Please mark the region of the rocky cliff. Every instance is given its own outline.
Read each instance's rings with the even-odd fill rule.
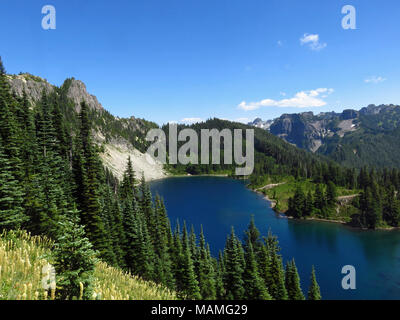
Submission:
[[[90,115],[94,126],[93,135],[94,141],[99,145],[103,147],[104,152],[100,155],[104,164],[113,172],[116,177],[121,178],[125,169],[127,159],[130,156],[132,160],[134,170],[138,176],[144,175],[147,180],[157,179],[165,177],[167,174],[162,164],[155,161],[145,153],[146,147],[146,142],[144,137],[148,129],[157,125],[143,119],[139,119],[134,117],[126,118],[119,118],[106,111],[95,96],[88,93],[85,85],[82,81],[71,78],[66,80],[60,88],[50,84],[47,80],[27,73],[16,75],[7,75],[11,89],[17,96],[23,96],[24,91],[30,101],[34,106],[41,98],[44,91],[47,95],[52,93],[59,94],[63,89],[72,109],[67,111],[70,116],[71,113],[76,116],[80,111],[80,104],[84,100],[92,111]]]

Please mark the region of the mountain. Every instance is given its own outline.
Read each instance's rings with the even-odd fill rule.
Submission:
[[[133,169],[139,176],[143,173],[147,180],[158,179],[166,176],[162,163],[158,163],[145,154],[147,143],[145,140],[145,135],[150,128],[159,127],[155,123],[134,117],[126,118],[115,117],[104,108],[95,96],[88,93],[85,85],[82,81],[72,78],[66,79],[60,87],[56,87],[43,78],[26,73],[22,73],[18,75],[6,75],[12,91],[18,96],[22,97],[25,91],[28,100],[33,104],[39,102],[44,91],[47,95],[54,94],[61,97],[66,103],[60,106],[64,115],[67,120],[67,124],[72,132],[76,131],[80,109],[80,105],[82,101],[86,102],[90,111],[90,116],[94,124],[92,135],[97,145],[102,148],[101,158],[105,164],[117,178],[121,178],[126,166],[126,159],[130,156],[133,162]]]
[[[380,168],[387,167],[400,167],[400,132],[398,128],[400,121],[400,106],[394,105],[370,105],[360,110],[347,109],[340,113],[332,112],[322,113],[315,115],[311,112],[306,112],[295,114],[285,114],[271,121],[268,130],[273,134],[296,146],[328,157],[343,165],[351,167],[358,167],[367,166]],[[257,119],[257,123],[263,122]]]
[[[248,123],[248,125],[257,127],[258,128],[264,129],[268,130],[273,122],[273,120],[264,121],[260,118],[257,118],[253,121]]]
[[[65,124],[73,135],[78,129],[80,106],[82,101],[86,102],[89,110],[89,115],[93,124],[92,137],[101,150],[100,156],[104,164],[117,178],[121,179],[126,166],[126,160],[129,155],[132,159],[133,169],[139,177],[143,173],[146,180],[158,179],[168,175],[167,171],[173,169],[180,173],[198,174],[203,173],[218,173],[222,172],[231,174],[236,167],[235,165],[181,165],[165,167],[145,153],[150,143],[144,140],[149,129],[159,127],[154,123],[146,120],[133,117],[127,118],[121,118],[114,116],[105,109],[94,95],[89,94],[84,83],[73,78],[66,79],[60,87],[54,86],[44,79],[27,73],[22,73],[18,75],[6,75],[12,91],[18,96],[22,97],[25,93],[29,101],[33,104],[39,103],[43,93],[50,95],[55,95],[60,102],[60,107],[65,119]],[[312,172],[312,168],[321,161],[321,157],[310,154],[291,145],[273,135],[266,130],[274,122],[257,119],[251,124],[257,127],[255,134],[255,168],[253,176],[253,182],[267,174],[280,175],[284,174],[297,175],[299,170],[307,176],[306,172]],[[218,119],[210,119],[205,122],[190,126],[198,131],[205,128],[222,130],[226,128],[243,130],[251,128],[251,126]],[[168,126],[164,126],[164,131],[168,133]],[[180,130],[187,126],[180,125]]]

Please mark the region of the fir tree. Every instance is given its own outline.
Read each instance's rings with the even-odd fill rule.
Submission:
[[[127,166],[124,173],[121,185],[120,192],[121,199],[136,197],[137,197],[136,182],[135,173],[134,173],[132,164],[131,157],[128,157]]]
[[[156,276],[155,280],[165,285],[170,288],[173,288],[174,284],[174,281],[171,268],[171,259],[169,249],[169,240],[168,238],[171,231],[164,204],[162,200],[157,195],[155,201],[156,227],[155,243],[154,247],[156,256],[156,264],[155,269]]]
[[[327,185],[327,192],[326,196],[327,200],[327,204],[330,208],[334,208],[335,204],[336,204],[337,192],[335,184],[331,181],[329,181]]]
[[[233,227],[232,227],[230,236],[227,238],[224,254],[225,266],[224,279],[225,299],[232,300],[239,300],[244,298],[245,291],[243,287],[244,284],[242,279],[243,269],[241,258],[242,252],[238,251],[240,250],[238,244],[239,241],[235,235]]]
[[[0,144],[0,229],[19,229],[28,219],[25,214],[22,206],[24,194],[17,179],[13,176],[13,169],[9,161],[5,155]]]
[[[53,252],[53,258],[55,259],[54,266],[56,270],[57,280],[57,288],[58,297],[63,300],[66,299],[79,298],[80,294],[80,282],[83,286],[83,299],[91,299],[93,290],[93,276],[96,260],[94,251],[90,242],[85,236],[84,228],[77,223],[77,211],[71,213],[71,217],[63,220],[60,224],[60,229]]]
[[[198,275],[197,280],[198,278],[200,292],[202,299],[206,299],[213,300],[216,298],[215,277],[214,267],[211,258],[208,254],[207,250],[202,226],[201,225],[200,240],[200,255],[198,259],[199,260],[198,265],[199,263],[198,270]]]
[[[2,61],[1,56],[0,57],[0,76],[4,75],[5,73],[6,75],[6,71]]]
[[[249,238],[246,244],[246,252],[245,256],[246,264],[243,275],[243,279],[245,291],[245,298],[248,300],[270,300],[271,298],[268,292],[262,279],[259,275],[258,271],[257,264],[253,249],[253,246]]]
[[[300,284],[300,280],[294,259],[293,260],[289,262],[288,261],[286,265],[285,276],[285,285],[287,292],[289,301],[290,300],[304,300],[304,296],[302,292]]]
[[[277,242],[276,237],[269,233],[268,237],[266,240],[269,252],[270,257],[267,272],[267,288],[269,293],[273,299],[278,300],[287,300],[287,292],[285,286],[284,272],[282,264],[282,259],[278,252],[280,250]]]
[[[321,295],[319,286],[316,279],[315,270],[313,265],[311,275],[311,283],[308,292],[308,300],[321,300]]]

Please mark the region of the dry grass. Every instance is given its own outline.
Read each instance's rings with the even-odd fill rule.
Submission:
[[[47,263],[44,256],[49,253],[50,241],[40,237],[35,237],[23,231],[12,231],[7,233],[3,232],[0,236],[0,299],[9,300],[23,300],[27,299],[32,300],[44,299],[49,295],[47,291],[43,290],[41,282],[42,278],[42,269]]]
[[[33,236],[24,231],[11,231],[0,234],[0,300],[47,300],[56,298],[56,292],[53,290],[44,290],[42,286],[42,280],[43,276],[42,271],[44,266],[48,265],[46,258],[51,253],[52,242],[45,238]],[[176,299],[176,294],[165,288],[154,283],[145,281],[120,270],[109,266],[105,263],[99,262],[96,267],[93,299],[114,300],[172,300]]]
[[[97,264],[95,272],[95,296],[92,298],[110,300],[173,300],[177,299],[175,293],[157,284],[143,280],[139,277],[133,276],[119,269],[110,267],[105,263],[101,262]]]

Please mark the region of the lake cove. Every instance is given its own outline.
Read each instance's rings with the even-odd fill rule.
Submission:
[[[269,229],[278,237],[284,261],[295,258],[302,283],[303,292],[307,291],[312,264],[315,268],[323,299],[400,299],[400,231],[362,231],[334,223],[315,221],[298,221],[279,217],[270,207],[269,202],[261,195],[247,189],[244,181],[221,177],[202,177],[174,177],[150,182],[153,195],[158,194],[163,197],[173,229],[178,219],[182,223],[184,219],[189,227],[193,225],[197,234],[201,233],[199,226],[203,225],[206,240],[210,245],[212,253],[215,257],[225,246],[226,237],[233,225],[237,235],[242,237],[252,215],[262,235],[267,235]],[[356,270],[356,290],[343,290],[341,283],[344,276],[341,272],[344,265],[353,265]]]

